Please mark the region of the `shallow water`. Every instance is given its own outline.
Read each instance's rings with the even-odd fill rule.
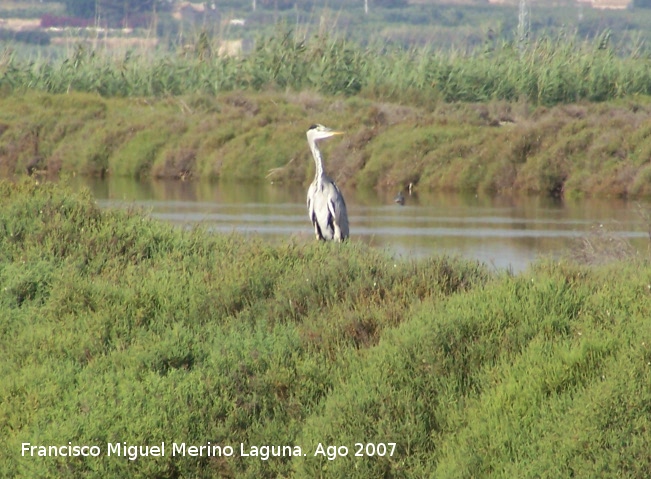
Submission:
[[[638,250],[646,252],[649,245],[647,226],[639,212],[639,208],[650,208],[650,203],[608,199],[563,200],[535,197],[512,198],[421,192],[410,196],[405,191],[405,204],[401,206],[393,201],[396,192],[384,195],[371,191],[344,190],[350,220],[352,241],[361,241],[388,251],[398,258],[419,257],[430,255],[451,254],[479,260],[500,269],[505,268],[520,272],[539,256],[560,257],[577,245],[579,239],[601,228],[630,241]],[[113,208],[142,207],[154,217],[180,225],[204,224],[209,230],[259,235],[273,241],[292,238],[312,240],[313,230],[307,217],[305,202],[306,187],[266,184],[219,184],[173,181],[140,182],[122,178],[113,178],[108,180],[76,179],[75,184],[88,186],[103,207]]]

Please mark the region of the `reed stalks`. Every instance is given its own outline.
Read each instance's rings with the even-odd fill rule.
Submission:
[[[436,100],[473,102],[526,100],[534,104],[549,105],[582,101],[603,101],[651,92],[651,69],[638,48],[621,54],[610,44],[608,33],[592,41],[583,41],[572,35],[543,36],[525,45],[515,42],[502,42],[488,48],[469,50],[437,50],[430,47],[403,49],[380,45],[361,46],[335,35],[324,35],[305,38],[288,29],[279,28],[273,34],[258,38],[251,52],[237,56],[219,56],[219,44],[198,34],[193,48],[153,54],[149,51],[127,50],[117,56],[106,50],[94,50],[82,43],[62,58],[24,60],[6,50],[0,63],[0,90],[6,93],[32,89],[51,93],[94,92],[106,97],[160,97],[196,93],[212,95],[231,90],[311,90],[326,94],[351,96],[360,94],[376,100],[390,100],[413,104]]]

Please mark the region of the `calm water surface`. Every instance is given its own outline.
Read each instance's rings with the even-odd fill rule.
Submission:
[[[576,246],[577,240],[595,228],[603,227],[631,241],[638,250],[646,252],[649,242],[645,223],[638,211],[640,206],[650,208],[649,203],[629,202],[621,200],[562,200],[543,198],[512,198],[420,192],[411,196],[406,193],[404,206],[393,203],[394,193],[383,195],[370,191],[344,190],[351,228],[351,238],[388,251],[399,259],[444,254],[458,255],[479,260],[495,267],[520,271],[539,256],[559,257]],[[88,186],[102,207],[113,208],[142,207],[156,218],[186,227],[200,223],[212,231],[259,235],[271,241],[281,241],[287,238],[312,240],[313,230],[307,217],[305,202],[306,188],[293,186],[266,184],[216,184],[174,181],[141,182],[119,178],[110,180],[79,179],[77,184]]]

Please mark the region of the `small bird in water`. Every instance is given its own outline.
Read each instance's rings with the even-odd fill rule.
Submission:
[[[349,234],[349,227],[346,206],[343,195],[332,179],[324,172],[322,156],[316,141],[344,133],[336,131],[319,124],[314,124],[307,130],[307,138],[316,166],[315,177],[307,192],[307,206],[309,218],[314,226],[317,240],[334,240],[340,242],[348,238]]]

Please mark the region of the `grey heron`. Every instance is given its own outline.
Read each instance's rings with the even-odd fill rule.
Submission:
[[[324,172],[322,155],[317,145],[317,141],[344,133],[339,131],[335,131],[320,124],[314,124],[307,130],[307,138],[316,166],[315,177],[308,190],[307,197],[307,206],[309,218],[313,224],[317,240],[334,240],[340,242],[345,240],[349,235],[349,227],[345,201],[341,192],[332,179]]]

